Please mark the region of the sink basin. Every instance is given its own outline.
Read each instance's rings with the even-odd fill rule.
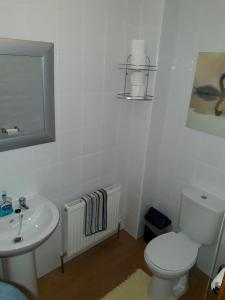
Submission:
[[[58,210],[54,204],[47,199],[39,195],[35,195],[27,198],[27,206],[30,208],[26,210],[21,210],[21,214],[23,214],[22,223],[21,233],[22,241],[16,243],[14,240],[18,235],[19,231],[19,214],[14,213],[8,216],[0,218],[0,257],[5,257],[19,255],[27,252],[32,250],[37,247],[47,239],[53,232],[57,226],[59,219],[59,214]],[[13,205],[14,211],[18,206],[18,201],[14,201]]]
[[[39,195],[27,197],[26,203],[29,209],[23,209],[20,213],[16,213],[0,218],[0,256],[3,268],[3,279],[12,283],[18,284],[28,290],[34,299],[38,299],[37,285],[36,266],[35,262],[34,249],[47,240],[56,228],[59,221],[59,212],[56,206],[49,200]],[[14,210],[18,208],[18,201],[13,201],[13,208]]]

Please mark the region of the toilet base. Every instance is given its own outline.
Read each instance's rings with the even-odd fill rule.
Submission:
[[[189,274],[187,273],[178,279],[174,281],[173,286],[174,286],[173,289],[174,294],[176,297],[178,299],[184,295],[188,289],[189,285],[188,284],[188,276]]]
[[[164,300],[176,300],[183,296],[186,292],[188,289],[188,277],[189,273],[187,273],[183,275],[184,276],[177,278],[179,279],[173,280],[163,279],[156,276],[152,276],[149,286],[149,295],[151,300],[159,300],[157,299]]]
[[[176,300],[176,298],[173,292],[173,290],[174,284],[172,280],[168,280],[153,276],[151,279],[149,286],[149,295],[151,300]]]

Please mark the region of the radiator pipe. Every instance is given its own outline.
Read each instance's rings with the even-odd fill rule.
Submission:
[[[66,256],[66,252],[62,253],[60,255],[60,259],[61,267],[60,265],[61,269],[61,273],[64,273],[64,257]]]

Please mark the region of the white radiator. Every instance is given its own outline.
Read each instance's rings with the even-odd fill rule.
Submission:
[[[121,190],[120,186],[113,186],[106,188],[108,198],[107,205],[107,230],[102,232],[97,233],[91,236],[86,237],[84,234],[84,215],[85,205],[83,199],[78,199],[71,202],[65,205],[64,214],[64,250],[67,257],[74,256],[78,255],[94,245],[98,243],[116,232],[118,228],[119,219],[119,215],[120,195]]]

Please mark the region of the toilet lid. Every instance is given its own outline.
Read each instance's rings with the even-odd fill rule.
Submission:
[[[199,245],[193,241],[192,241],[182,234],[178,234],[174,232],[170,232],[159,236],[151,241],[147,246],[145,250],[145,255],[149,261],[150,261],[159,268],[170,271],[178,271],[187,270],[193,266],[196,260],[198,251]]]

